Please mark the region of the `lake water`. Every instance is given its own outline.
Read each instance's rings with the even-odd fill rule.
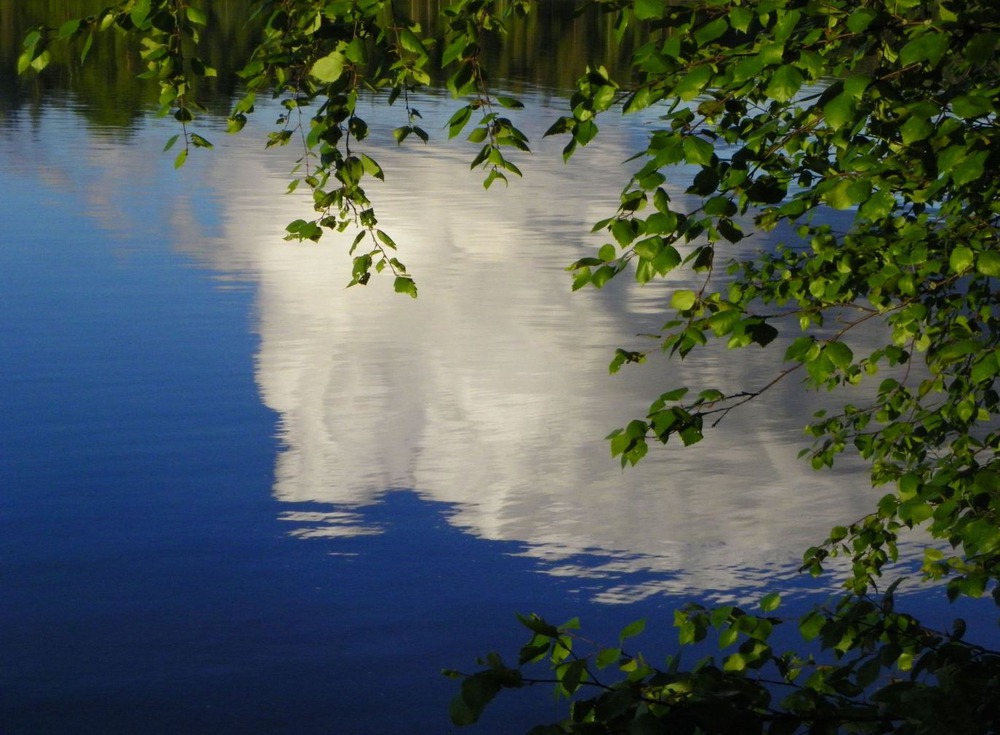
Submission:
[[[144,119],[126,131],[90,124],[70,94],[0,120],[0,585],[0,732],[11,735],[50,733],[437,733],[450,731],[446,710],[457,685],[439,674],[442,668],[473,669],[475,657],[495,648],[512,653],[523,640],[514,612],[537,612],[556,621],[578,614],[591,638],[611,638],[624,623],[646,616],[651,631],[643,650],[669,649],[673,608],[689,599],[751,602],[775,587],[801,607],[824,589],[794,574],[801,551],[837,523],[863,516],[874,499],[863,470],[814,474],[795,455],[807,443],[801,429],[817,399],[789,381],[731,417],[694,449],[654,449],[638,467],[622,472],[602,437],[638,415],[658,393],[694,379],[722,387],[760,387],[778,367],[783,347],[732,354],[712,350],[680,364],[659,360],[609,377],[607,367],[616,347],[636,347],[661,321],[668,289],[625,283],[572,294],[565,266],[602,243],[589,225],[612,213],[649,120],[608,121],[599,139],[564,166],[559,142],[540,139],[557,112],[560,95],[533,89],[521,120],[536,153],[518,161],[526,178],[486,192],[466,162],[474,152],[440,131],[454,103],[433,96],[419,102],[433,141],[396,148],[388,131],[403,121],[372,111],[375,132],[369,152],[387,171],[388,182],[370,189],[382,222],[422,289],[417,301],[394,294],[388,277],[349,290],[348,237],[308,245],[282,241],[284,224],[311,211],[305,198],[284,195],[292,152],[263,150],[261,128],[231,139],[209,124],[200,131],[218,145],[175,172],[162,144],[174,132],[166,122]],[[471,733],[512,733],[561,715],[547,690],[503,696]],[[684,182],[670,184],[679,202]]]

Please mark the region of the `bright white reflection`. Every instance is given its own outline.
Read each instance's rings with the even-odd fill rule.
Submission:
[[[615,347],[642,345],[636,333],[653,328],[664,297],[663,288],[626,286],[572,293],[565,266],[601,243],[588,234],[591,223],[613,213],[641,123],[621,124],[564,166],[558,152],[564,141],[540,142],[547,120],[531,121],[537,153],[522,164],[526,179],[484,193],[481,173],[467,171],[472,150],[456,143],[368,149],[388,173],[388,184],[371,188],[383,227],[393,235],[421,290],[417,301],[394,294],[388,277],[349,290],[348,238],[303,245],[282,241],[284,224],[310,210],[302,197],[282,197],[288,160],[258,152],[259,140],[232,143],[245,151],[239,156],[216,155],[211,176],[225,199],[221,237],[198,245],[198,258],[257,283],[260,345],[255,372],[262,400],[281,416],[274,496],[280,501],[329,503],[338,510],[325,517],[286,515],[299,535],[369,533],[359,510],[393,489],[411,489],[426,499],[453,504],[451,523],[481,538],[521,541],[556,574],[598,578],[645,570],[664,573],[656,583],[616,586],[599,594],[606,601],[624,601],[666,590],[718,590],[772,580],[836,522],[851,521],[865,512],[865,478],[845,473],[814,474],[795,456],[803,446],[803,397],[792,381],[727,419],[703,444],[689,451],[653,449],[643,464],[622,472],[602,439],[612,429],[643,413],[652,397],[689,379],[724,388],[762,386],[778,364],[784,348],[703,355],[682,366],[661,361],[611,377],[606,369]]]

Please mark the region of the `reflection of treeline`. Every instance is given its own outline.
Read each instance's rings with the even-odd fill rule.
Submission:
[[[632,49],[631,36],[620,45],[615,43],[612,16],[588,12],[577,17],[578,0],[538,0],[527,18],[512,22],[503,44],[486,43],[485,60],[492,79],[514,87],[526,84],[536,87],[565,90],[573,87],[587,65],[605,65],[614,73],[625,65],[621,63],[624,52]],[[396,3],[396,7],[427,29],[435,29],[442,8],[450,4],[447,0],[404,0]]]
[[[53,61],[41,76],[30,74],[17,79],[13,75],[24,34],[35,26],[57,28],[68,20],[94,14],[110,4],[107,0],[34,0],[30,3],[14,0],[0,0],[0,112],[27,103],[38,104],[50,90],[76,95],[82,113],[95,124],[103,126],[126,126],[143,111],[156,106],[159,91],[156,82],[136,78],[145,69],[136,43],[116,32],[101,33],[92,45],[85,64],[80,63],[79,49],[56,44],[51,47]],[[203,36],[200,52],[206,61],[218,69],[219,77],[199,90],[199,99],[211,109],[224,113],[239,81],[234,72],[244,64],[250,53],[254,38],[246,22],[251,0],[215,0],[204,3],[212,21]]]
[[[94,14],[110,4],[109,0],[0,0],[0,113],[27,104],[39,104],[49,91],[75,93],[82,112],[95,124],[105,126],[128,126],[141,111],[156,106],[157,84],[135,78],[144,68],[136,45],[116,32],[103,33],[91,47],[86,64],[79,63],[78,50],[57,45],[52,48],[53,62],[42,75],[27,75],[17,80],[14,70],[24,34],[31,28],[41,25],[56,29],[67,20]],[[539,0],[529,17],[513,23],[504,44],[488,44],[483,53],[492,79],[508,89],[529,86],[557,89],[571,88],[587,64],[604,64],[614,71],[621,49],[613,42],[612,18],[590,13],[576,19],[575,0]],[[199,50],[201,57],[219,71],[217,79],[203,81],[197,91],[199,101],[213,111],[225,113],[239,81],[234,72],[244,64],[256,42],[255,27],[246,23],[255,0],[203,0],[203,6],[211,19]],[[441,9],[449,4],[446,0],[397,0],[396,9],[419,23],[430,34],[435,34]]]

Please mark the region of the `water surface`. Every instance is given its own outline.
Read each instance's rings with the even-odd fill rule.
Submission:
[[[368,733],[445,731],[454,683],[439,676],[442,667],[471,668],[475,655],[521,643],[513,612],[540,612],[556,620],[578,613],[594,637],[609,636],[635,617],[650,617],[651,649],[671,641],[671,610],[686,599],[751,601],[775,585],[805,601],[812,586],[795,574],[799,554],[834,524],[862,516],[873,500],[862,471],[814,474],[795,456],[806,443],[801,428],[816,399],[790,380],[728,419],[694,450],[662,449],[625,473],[609,456],[605,434],[642,413],[656,394],[692,380],[722,388],[761,387],[778,367],[783,347],[732,354],[711,350],[682,364],[662,360],[609,377],[606,367],[617,346],[636,348],[660,322],[670,283],[639,288],[623,278],[603,291],[572,292],[565,266],[602,243],[590,224],[612,213],[650,119],[609,121],[597,142],[563,165],[558,141],[541,141],[559,96],[530,91],[521,124],[536,142],[522,181],[486,192],[465,163],[474,152],[439,132],[453,103],[433,96],[419,101],[433,142],[396,147],[388,131],[401,122],[374,110],[371,154],[387,170],[388,182],[371,190],[383,227],[393,235],[422,292],[415,302],[393,293],[388,278],[349,290],[348,236],[303,245],[282,240],[284,224],[310,211],[303,197],[283,195],[294,152],[263,150],[260,127],[228,139],[210,122],[201,132],[218,144],[176,173],[162,145],[173,129],[143,117],[123,130],[89,122],[72,94],[8,113],[0,128],[0,400],[0,580],[0,731],[7,733]],[[503,699],[478,732],[515,732],[560,713],[544,691]],[[683,172],[670,191],[683,202]]]

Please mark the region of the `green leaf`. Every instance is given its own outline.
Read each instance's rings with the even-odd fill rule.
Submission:
[[[917,525],[930,518],[933,514],[933,509],[929,504],[918,498],[903,502],[898,506],[897,513],[900,519],[908,525]]]
[[[707,65],[703,65],[697,67],[686,73],[674,87],[672,91],[674,95],[685,101],[691,100],[698,96],[708,84],[714,73],[711,67]]]
[[[973,119],[991,114],[995,112],[995,107],[993,101],[989,96],[981,94],[973,94],[969,95],[960,95],[952,100],[951,104],[953,112],[960,117],[967,119]]]
[[[944,363],[954,362],[979,351],[980,347],[979,343],[974,340],[959,340],[945,344],[934,353],[937,361]]]
[[[151,9],[150,4],[150,0],[136,0],[130,13],[130,19],[135,26],[139,28],[143,27],[149,14]]]
[[[931,30],[927,30],[922,32],[902,47],[899,54],[900,62],[903,66],[908,66],[925,60],[933,66],[940,62],[948,47],[949,37],[947,33]]]
[[[622,656],[622,652],[621,649],[613,648],[604,648],[599,651],[595,657],[595,663],[598,668],[604,668],[618,663]]]
[[[399,32],[400,42],[404,49],[420,56],[426,56],[426,49],[418,36],[409,28],[403,27]]]
[[[363,166],[365,172],[377,179],[384,181],[384,173],[379,164],[367,155],[361,152],[360,156]]]
[[[812,348],[816,343],[815,337],[810,336],[804,336],[796,339],[790,344],[786,350],[784,358],[787,361],[804,361]]]
[[[912,116],[900,127],[900,133],[904,144],[910,145],[914,143],[925,139],[933,132],[934,127],[928,119],[920,116]]]
[[[471,118],[472,114],[472,107],[466,104],[454,113],[446,125],[449,129],[449,138],[454,138],[459,134]]]
[[[697,136],[685,136],[682,143],[685,159],[688,163],[696,165],[707,165],[711,162],[714,155],[714,145]]]
[[[681,257],[678,251],[672,245],[666,244],[653,259],[652,264],[657,274],[661,276],[665,275],[670,271],[677,267],[681,262]]]
[[[372,258],[370,254],[366,253],[354,258],[352,272],[352,276],[360,282],[363,277],[368,273],[372,265]]]
[[[613,267],[605,265],[597,269],[592,275],[590,279],[591,283],[597,288],[601,288],[616,275],[616,271]]]
[[[557,668],[556,672],[562,691],[567,695],[572,695],[578,690],[582,682],[586,680],[586,668],[588,663],[586,659],[575,659]]]
[[[993,381],[1000,372],[1000,356],[995,352],[981,356],[973,365],[970,372],[970,380],[974,383],[978,383],[988,381]]]
[[[853,352],[845,343],[838,341],[827,344],[823,351],[833,364],[833,365],[842,370],[847,369],[853,362],[854,357]]]
[[[196,147],[206,148],[210,149],[215,147],[213,144],[202,136],[195,133],[190,133],[189,138],[192,145]]]
[[[639,20],[649,20],[661,17],[665,9],[665,0],[635,0],[634,9],[635,17]]]
[[[852,11],[847,21],[847,26],[850,31],[854,33],[861,33],[866,30],[871,23],[877,16],[877,11],[867,8],[861,8]]]
[[[342,76],[347,59],[342,52],[334,51],[314,63],[309,71],[311,75],[322,82],[327,83],[332,83],[338,80]]]
[[[857,188],[855,181],[848,179],[842,179],[824,194],[824,200],[828,206],[840,210],[849,209],[857,204],[865,198],[865,193]]]
[[[528,615],[517,614],[516,616],[519,622],[533,632],[533,633],[551,638],[557,638],[560,634],[560,629],[534,614]]]
[[[697,296],[695,292],[691,290],[678,290],[672,294],[670,302],[671,307],[680,311],[690,310],[697,303]]]
[[[95,33],[93,27],[87,36],[81,49],[79,58],[81,63],[85,62],[93,43]]]
[[[895,197],[890,191],[884,190],[878,190],[870,195],[862,204],[859,209],[860,214],[866,218],[873,221],[883,219],[893,212],[897,204]]]
[[[823,108],[824,118],[831,129],[837,130],[855,121],[856,109],[856,102],[854,98],[846,92],[842,92],[827,103]]]
[[[351,62],[355,64],[365,64],[367,57],[367,49],[365,43],[360,37],[354,37],[348,44],[344,51],[345,57]]]
[[[844,92],[853,99],[860,100],[864,95],[865,90],[871,85],[872,80],[869,76],[862,74],[856,74],[844,80]]]
[[[768,613],[774,611],[780,605],[781,597],[780,593],[776,592],[772,592],[764,596],[760,602],[760,606],[763,612]]]
[[[466,48],[475,48],[474,44],[471,44],[466,36],[460,36],[447,45],[442,55],[441,62],[442,68],[447,66],[456,60],[466,55]]]
[[[397,245],[391,237],[387,233],[380,229],[376,229],[375,233],[378,240],[391,249],[394,250],[398,249]]]
[[[31,68],[37,72],[41,72],[47,67],[51,60],[51,51],[45,50],[37,55],[32,56],[34,49],[29,49],[18,57],[17,68],[18,75]]]
[[[394,292],[399,293],[407,294],[412,298],[417,298],[417,288],[413,279],[407,276],[397,276],[394,281]]]
[[[977,64],[987,64],[993,61],[993,56],[1000,41],[1000,33],[988,31],[974,35],[967,45],[965,51],[968,58],[973,62]]]
[[[477,721],[486,705],[491,701],[499,691],[501,686],[498,676],[492,671],[483,671],[465,678],[462,683],[460,696],[456,698],[460,702],[452,701],[451,712],[452,720],[457,724],[471,724]]]
[[[497,96],[496,101],[503,107],[509,109],[524,109],[524,104],[519,100],[514,98],[502,96]]]
[[[995,250],[987,250],[980,253],[976,263],[976,270],[982,275],[995,278],[1000,277],[1000,253]]]
[[[765,90],[766,95],[779,102],[786,102],[792,99],[802,86],[803,82],[803,76],[797,68],[791,65],[783,65],[776,70]]]
[[[623,641],[628,638],[636,636],[642,633],[645,629],[646,622],[645,619],[639,619],[625,626],[621,631],[619,635],[619,640]]]
[[[703,434],[700,425],[694,425],[686,426],[678,432],[684,446],[690,446],[701,441],[703,438]]]
[[[963,272],[972,267],[974,260],[974,254],[971,249],[963,246],[957,246],[951,252],[949,258],[949,265],[952,272],[959,273]]]
[[[58,31],[57,37],[60,39],[67,39],[77,32],[80,26],[80,19],[71,19],[61,25]]]
[[[728,309],[712,315],[709,320],[709,326],[717,337],[732,333],[733,331],[741,321],[741,313],[735,309]]]
[[[720,649],[726,648],[734,644],[739,638],[740,630],[735,626],[727,628],[720,633],[718,641]]]
[[[821,632],[826,622],[824,617],[819,611],[812,611],[801,618],[799,622],[799,629],[802,636],[806,641],[814,640]]]
[[[721,16],[697,29],[693,35],[695,41],[699,46],[703,46],[715,40],[724,34],[729,29],[729,24],[725,16]]]
[[[663,240],[658,236],[654,236],[640,241],[635,244],[633,248],[637,255],[648,260],[652,260],[656,258],[664,246]]]
[[[659,396],[659,400],[665,403],[679,401],[689,392],[689,388],[685,387],[682,387],[665,392]]]
[[[729,11],[729,21],[734,30],[746,32],[753,18],[753,14],[749,8],[734,6]]]
[[[745,670],[747,666],[747,661],[744,654],[738,652],[726,657],[723,663],[723,671],[728,672],[741,672]]]
[[[961,185],[977,181],[982,178],[985,172],[985,164],[988,154],[986,151],[981,151],[967,157],[963,160],[951,170],[951,177],[955,184]]]
[[[189,4],[186,8],[186,14],[187,18],[191,23],[202,26],[206,26],[208,23],[208,19],[204,11],[197,7]]]

